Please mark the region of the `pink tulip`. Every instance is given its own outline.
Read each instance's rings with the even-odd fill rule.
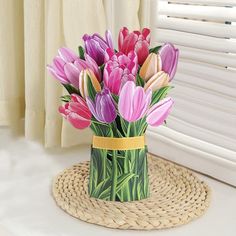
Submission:
[[[149,125],[154,126],[158,126],[162,124],[164,124],[163,123],[169,114],[174,102],[172,99],[173,98],[168,97],[160,101],[156,104],[151,107],[147,114],[147,116],[146,120]]]
[[[104,80],[105,87],[107,87],[110,91],[111,92],[115,94],[119,94],[119,92],[123,85],[124,84],[128,81],[135,81],[136,75],[138,69],[137,56],[135,52],[131,51],[127,56],[121,52],[115,53],[112,49],[108,48],[106,51],[105,56],[105,63],[103,80]]]
[[[61,82],[61,83],[66,84],[70,83],[70,81],[68,79],[66,73],[65,75],[64,67],[66,63],[72,63],[79,58],[71,49],[64,47],[63,47],[59,49],[58,52],[59,55],[54,58],[53,61],[52,65],[47,65],[47,68],[50,73],[53,77]]]
[[[120,114],[123,118],[129,122],[133,122],[138,120],[142,118],[146,113],[149,107],[151,100],[152,95],[152,91],[149,89],[146,90],[146,93],[143,88],[139,86],[136,86],[134,82],[130,81],[127,81],[121,90],[118,105],[118,109]]]
[[[47,67],[52,76],[64,84],[72,84],[74,87],[79,88],[79,78],[80,72],[84,69],[91,69],[96,76],[96,77],[100,82],[101,80],[101,73],[96,63],[90,56],[85,54],[85,60],[80,59],[73,51],[67,48],[62,48],[58,50],[59,56],[57,56],[53,59],[53,63],[52,65],[48,65]]]
[[[145,28],[141,31],[134,31],[130,33],[129,34],[129,30],[125,27],[124,27],[120,30],[119,34],[118,43],[119,51],[122,52],[127,55],[131,51],[135,51],[137,54],[138,58],[138,62],[141,66],[149,54],[150,36],[150,30],[146,28]]]
[[[168,43],[166,43],[160,48],[159,53],[162,63],[162,70],[168,74],[169,74],[170,80],[170,82],[173,78],[176,72],[177,68],[179,54],[179,50],[175,48],[172,44]]]
[[[101,82],[101,76],[100,71],[96,63],[90,56],[85,54],[85,61],[81,59],[77,59],[74,63],[67,63],[64,67],[65,73],[67,76],[69,80],[74,87],[79,88],[79,83],[80,85],[79,78],[80,74],[82,70],[87,69],[87,68],[92,70],[99,82],[100,80]]]
[[[78,95],[74,94],[72,94],[71,97],[71,101],[62,106],[59,107],[59,111],[75,128],[79,129],[83,129],[89,127],[91,123],[91,119],[92,115],[90,111],[87,106],[86,102]]]

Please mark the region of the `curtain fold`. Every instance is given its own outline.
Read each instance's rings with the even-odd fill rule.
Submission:
[[[19,130],[23,128],[26,138],[39,141],[47,147],[60,146],[65,147],[85,143],[90,143],[91,137],[91,133],[89,129],[83,130],[76,130],[62,118],[58,111],[58,107],[61,103],[59,97],[66,93],[60,84],[55,80],[50,77],[46,70],[46,64],[50,64],[59,47],[66,46],[71,48],[77,52],[78,45],[82,44],[82,36],[86,33],[91,34],[95,32],[104,35],[105,30],[108,28],[113,32],[113,36],[115,43],[117,41],[118,31],[122,26],[126,26],[131,30],[146,26],[143,19],[146,19],[143,14],[147,14],[146,7],[143,0],[40,0],[1,0],[0,17],[0,45],[1,49],[0,56],[0,125],[10,125],[13,130]]]

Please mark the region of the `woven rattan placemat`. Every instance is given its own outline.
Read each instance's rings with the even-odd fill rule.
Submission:
[[[79,219],[87,222],[112,228],[123,229],[139,229],[144,230],[169,228],[185,224],[194,219],[200,216],[205,212],[209,205],[210,199],[210,189],[205,183],[197,178],[190,170],[167,161],[154,157],[149,156],[149,169],[151,192],[151,197],[147,199],[139,201],[122,203],[99,200],[94,198],[90,198],[87,191],[88,182],[89,162],[83,162],[66,169],[55,178],[53,184],[53,195],[58,205],[65,211],[71,215]]]

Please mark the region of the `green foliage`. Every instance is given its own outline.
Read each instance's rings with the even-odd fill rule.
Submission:
[[[149,196],[149,186],[147,169],[147,165],[146,148],[144,149],[121,151],[111,151],[100,149],[92,148],[91,153],[90,171],[89,188],[89,192],[91,197],[93,197],[105,200],[114,200],[123,202],[126,201],[136,200],[140,200]],[[114,167],[114,163],[116,164]]]
[[[96,96],[96,92],[97,94],[96,90],[95,90],[90,77],[87,75],[88,76],[87,83],[87,89],[89,97],[94,101]]]
[[[71,100],[71,96],[69,95],[65,95],[60,97],[61,99],[61,101],[65,102],[69,102]]]
[[[79,46],[78,49],[80,59],[84,59],[83,60],[85,59],[84,54],[85,52],[83,47],[81,46]]]
[[[80,92],[70,84],[62,84],[69,94],[73,94],[74,93],[80,95]]]
[[[116,104],[117,105],[119,100],[119,96],[115,94],[112,94],[112,97]]]
[[[103,71],[104,71],[105,64],[103,64],[99,67],[100,69],[102,75],[103,75]]]
[[[162,46],[157,46],[153,48],[151,48],[149,49],[149,53],[157,53]]]
[[[160,101],[161,100],[166,97],[167,93],[174,87],[172,86],[168,86],[164,87],[154,92],[153,91],[151,105],[153,105]]]
[[[144,87],[145,82],[144,81],[140,76],[141,75],[137,74],[136,79],[136,85],[139,86]]]

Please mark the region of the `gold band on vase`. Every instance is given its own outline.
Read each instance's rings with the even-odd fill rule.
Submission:
[[[92,147],[95,148],[111,150],[128,150],[141,149],[145,147],[145,136],[127,137],[120,138],[112,137],[93,136],[93,138]]]

